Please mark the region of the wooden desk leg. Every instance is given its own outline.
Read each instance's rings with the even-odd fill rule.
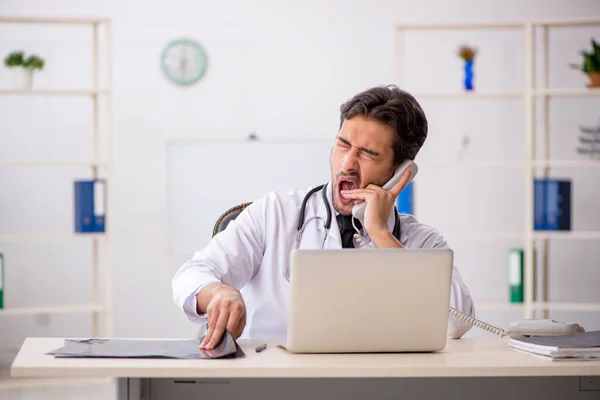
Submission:
[[[142,379],[136,378],[117,378],[115,388],[116,386],[116,400],[142,400]]]

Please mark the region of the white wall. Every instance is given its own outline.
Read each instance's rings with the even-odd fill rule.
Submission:
[[[166,142],[173,139],[211,137],[245,137],[251,130],[266,138],[297,137],[334,137],[337,128],[339,105],[353,94],[370,86],[394,81],[393,24],[400,22],[465,21],[600,16],[598,1],[419,1],[372,0],[368,1],[173,1],[155,2],[136,0],[106,2],[11,0],[0,3],[0,15],[110,17],[113,21],[114,57],[113,172],[110,223],[114,252],[115,335],[126,337],[188,337],[197,331],[171,303],[170,280],[176,269],[192,254],[176,256],[168,253],[166,173]],[[453,160],[464,133],[472,137],[470,157],[519,160],[523,154],[523,108],[518,101],[484,105],[423,100],[431,125],[431,135],[423,151],[416,215],[446,234],[457,255],[457,263],[476,300],[506,300],[506,248],[523,245],[519,240],[464,241],[451,234],[469,229],[522,230],[522,172],[492,169],[464,173],[464,169],[427,168],[427,160]],[[89,160],[90,106],[85,100],[24,97],[0,97],[0,156],[3,161],[43,158],[50,160]],[[6,305],[56,304],[90,298],[90,244],[85,238],[59,242],[0,244],[7,255]],[[14,169],[0,169],[0,232],[72,231],[71,179],[90,176],[86,169]],[[76,28],[33,28],[0,26],[0,52],[2,56],[17,46],[41,53],[47,60],[47,69],[36,77],[38,87],[85,87],[90,85],[90,32]],[[568,241],[552,244],[552,298],[564,300],[600,300],[597,292],[599,249],[597,242],[580,243]],[[460,89],[461,66],[452,52],[460,36],[410,36],[407,49],[422,55],[407,61],[408,89]],[[481,66],[476,68],[476,83],[480,89],[519,88],[522,83],[522,44],[518,35],[489,34],[483,38],[463,37],[481,48]],[[210,65],[206,77],[193,88],[181,89],[169,84],[159,73],[159,55],[168,40],[187,35],[202,41],[208,51]],[[576,102],[568,100],[553,102],[551,108],[564,113],[554,118],[552,155],[566,159],[575,158],[576,125],[596,123],[598,99]],[[52,316],[49,326],[40,326],[30,317],[0,317],[2,348],[16,348],[24,336],[89,334],[89,318],[81,316]],[[562,171],[575,179],[574,228],[599,230],[597,170]],[[552,83],[582,87],[584,78],[563,65],[578,58],[581,37],[587,40],[590,30],[556,38]],[[556,318],[577,319],[589,328],[600,329],[600,313],[556,314]],[[478,315],[502,326],[522,313],[502,311],[481,311]],[[10,77],[5,70],[0,71],[0,87],[10,87]],[[485,187],[492,189],[493,196],[482,194]]]

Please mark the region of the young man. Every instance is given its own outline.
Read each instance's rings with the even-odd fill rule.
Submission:
[[[334,249],[354,247],[351,211],[354,205],[366,200],[364,227],[358,226],[370,247],[383,248],[444,248],[448,245],[436,230],[420,223],[412,215],[395,215],[394,202],[407,183],[409,171],[388,192],[380,187],[390,179],[398,165],[407,159],[414,159],[426,139],[428,126],[423,110],[411,95],[393,86],[373,88],[358,94],[341,106],[340,128],[330,155],[331,181],[319,191],[299,190],[286,193],[272,192],[252,203],[202,250],[197,253],[177,271],[172,282],[174,300],[192,322],[208,323],[208,330],[200,347],[210,349],[217,345],[226,329],[237,339],[245,331],[245,336],[261,338],[281,338],[286,336],[289,287],[288,275],[291,253],[294,248],[315,248]],[[475,315],[472,299],[455,266],[452,275],[450,305],[468,315]],[[470,327],[449,315],[448,337],[460,338]],[[298,218],[305,196],[306,200],[303,228],[298,230]],[[333,216],[330,231],[325,230],[328,206]],[[393,235],[396,217],[400,220],[400,238]]]

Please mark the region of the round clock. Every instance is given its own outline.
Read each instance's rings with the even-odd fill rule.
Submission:
[[[161,65],[163,72],[168,79],[174,83],[183,86],[190,85],[198,81],[205,73],[208,61],[205,51],[199,43],[190,39],[177,39],[168,44],[162,53],[161,58]]]

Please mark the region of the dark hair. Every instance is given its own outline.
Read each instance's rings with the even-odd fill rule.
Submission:
[[[395,133],[393,142],[394,162],[396,166],[406,159],[413,160],[424,143],[428,132],[428,124],[424,112],[418,102],[413,96],[393,85],[372,88],[357,94],[345,103],[341,105],[340,128],[345,120],[360,115],[368,119],[384,123],[391,127]]]

